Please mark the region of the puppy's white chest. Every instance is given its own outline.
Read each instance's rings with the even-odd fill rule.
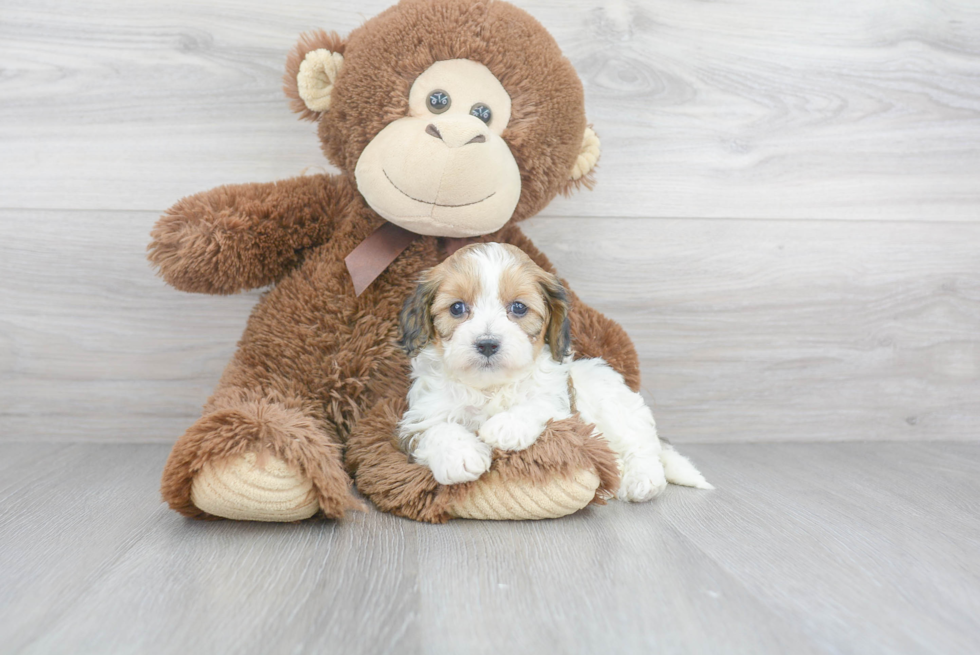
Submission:
[[[505,435],[520,434],[518,441],[525,447],[537,436],[549,420],[562,420],[570,415],[567,367],[549,358],[551,354],[543,350],[531,367],[513,375],[508,382],[492,387],[474,388],[450,373],[436,352],[426,348],[413,363],[414,381],[408,395],[409,407],[398,427],[403,444],[439,424],[454,424],[485,441],[488,434],[498,434],[497,448],[508,442]]]
[[[475,405],[471,405],[466,408],[466,413],[470,420],[469,428],[475,430],[486,421],[498,414],[509,410],[520,402],[516,397],[514,390],[505,390],[494,393],[492,393],[485,397],[483,402]]]

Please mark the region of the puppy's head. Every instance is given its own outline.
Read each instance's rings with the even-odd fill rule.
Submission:
[[[570,349],[569,302],[566,293],[558,278],[535,265],[519,248],[505,244],[472,244],[459,250],[444,262],[425,273],[415,292],[406,302],[401,315],[402,346],[411,356],[430,345],[435,348],[449,370],[471,386],[484,387],[502,383],[528,368],[546,345],[555,360],[561,361]]]

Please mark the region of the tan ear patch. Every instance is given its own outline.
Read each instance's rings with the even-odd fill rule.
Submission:
[[[455,257],[436,268],[441,272],[441,283],[432,304],[433,323],[435,331],[439,338],[445,341],[449,341],[460,323],[470,319],[470,312],[481,292],[481,285],[479,273],[473,261],[467,257]],[[467,313],[460,317],[452,317],[448,308],[457,301],[462,301],[468,308]]]
[[[508,266],[502,273],[498,291],[501,304],[507,306],[516,301],[521,302],[529,309],[524,316],[511,318],[528,336],[533,343],[538,338],[543,345],[546,323],[550,317],[546,299],[542,294],[540,281],[544,272],[519,250],[518,265]]]
[[[578,180],[589,173],[595,167],[600,155],[600,142],[598,137],[594,130],[590,127],[586,127],[580,152],[570,174],[569,179],[573,181]]]
[[[343,64],[343,56],[336,52],[321,48],[308,52],[301,64],[297,76],[297,88],[299,95],[308,109],[315,112],[324,112],[329,110],[334,82]]]

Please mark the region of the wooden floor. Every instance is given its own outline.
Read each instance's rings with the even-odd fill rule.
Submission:
[[[420,524],[372,511],[352,514],[346,521],[283,525],[189,521],[161,505],[155,482],[169,448],[156,444],[50,444],[4,443],[0,445],[0,652],[7,653],[589,653],[911,653],[974,654],[980,651],[980,444],[952,443],[741,444],[691,445],[684,449],[719,488],[711,493],[671,486],[663,498],[645,505],[608,504],[560,520],[532,523],[454,521],[442,526]]]

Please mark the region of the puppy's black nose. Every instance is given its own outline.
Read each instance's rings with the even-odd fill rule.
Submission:
[[[500,345],[497,340],[489,339],[484,339],[479,341],[475,345],[476,349],[484,356],[489,358],[499,350]]]

